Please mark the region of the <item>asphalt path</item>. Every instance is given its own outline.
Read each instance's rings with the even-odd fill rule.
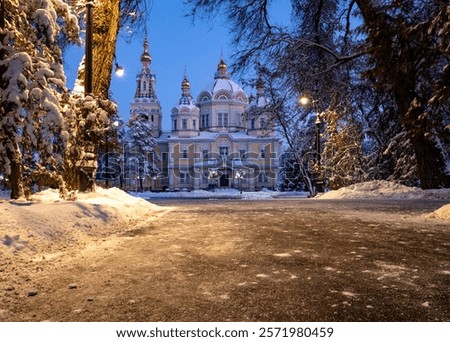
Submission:
[[[106,239],[98,245],[98,251],[80,257],[72,256],[71,260],[40,279],[46,294],[24,300],[14,311],[20,319],[78,321],[338,321],[450,321],[450,228],[447,222],[424,216],[446,203],[434,200],[425,201],[280,199],[255,201],[237,200],[175,200],[161,199],[151,201],[159,205],[173,207],[172,211],[150,224],[130,229],[118,236],[115,245]],[[75,282],[78,286],[69,290],[66,285]]]

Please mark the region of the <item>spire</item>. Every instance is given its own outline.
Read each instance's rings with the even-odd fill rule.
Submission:
[[[150,64],[152,60],[151,56],[148,51],[149,45],[147,37],[144,39],[144,43],[143,45],[144,51],[142,55],[141,56],[141,61],[144,65],[148,67]]]

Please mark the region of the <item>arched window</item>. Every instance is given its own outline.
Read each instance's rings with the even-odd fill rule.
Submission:
[[[146,91],[147,89],[147,83],[145,80],[143,83],[143,90]]]

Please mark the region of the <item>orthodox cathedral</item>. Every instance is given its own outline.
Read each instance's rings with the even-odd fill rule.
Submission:
[[[131,104],[130,115],[152,120],[153,128],[153,135],[157,142],[149,162],[151,171],[144,179],[145,187],[156,191],[167,190],[189,190],[227,188],[234,188],[246,191],[253,191],[265,188],[274,189],[277,184],[281,144],[274,131],[270,118],[270,113],[264,112],[263,108],[267,103],[264,93],[264,85],[260,77],[256,83],[256,96],[248,96],[241,87],[231,79],[225,61],[221,58],[210,83],[203,88],[195,99],[190,90],[191,86],[186,73],[181,83],[181,96],[176,104],[171,110],[171,131],[162,131],[162,109],[156,93],[156,78],[150,69],[152,60],[147,39],[145,39],[141,59],[142,68],[135,79],[137,83],[135,96]]]

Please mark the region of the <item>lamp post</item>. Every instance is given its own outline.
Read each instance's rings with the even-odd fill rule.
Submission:
[[[238,179],[240,194],[242,194],[242,184],[243,178],[244,178],[246,173],[245,170],[241,169],[239,169],[235,171],[235,178]]]
[[[215,187],[216,185],[215,183],[216,181],[217,176],[218,178],[219,172],[217,169],[210,169],[209,172],[209,179],[213,179],[212,189],[213,193],[215,191]]]
[[[324,192],[323,185],[323,180],[321,176],[321,148],[320,135],[320,131],[321,121],[319,112],[317,110],[316,115],[316,122],[315,120],[316,128],[316,136],[315,138],[316,142],[317,164],[317,166],[316,191],[319,192]]]
[[[106,176],[105,182],[106,188],[109,188],[109,133],[111,129],[111,128],[115,127],[116,129],[119,125],[119,123],[118,121],[114,121],[111,126],[106,129],[105,136],[105,178]]]
[[[86,1],[86,29],[85,52],[84,88],[84,95],[86,96],[92,94],[93,88],[93,45],[93,8],[94,6],[93,1]],[[89,190],[94,190],[94,181],[95,177],[94,173],[96,169],[96,160],[95,149],[92,141],[87,140],[84,147],[85,153],[85,157],[79,163],[78,176],[78,189],[82,192]]]
[[[85,85],[85,95],[92,94],[93,80],[92,76],[93,72],[93,9],[94,5],[92,1],[88,1],[86,4],[86,31],[85,54]]]
[[[298,100],[299,104],[303,106],[307,106],[310,102],[314,107],[316,113],[315,128],[315,141],[316,163],[314,166],[313,175],[314,173],[315,192],[324,192],[323,184],[323,180],[321,177],[321,141],[320,143],[321,120],[319,110],[317,103],[317,100],[312,100],[306,96],[301,96]]]

